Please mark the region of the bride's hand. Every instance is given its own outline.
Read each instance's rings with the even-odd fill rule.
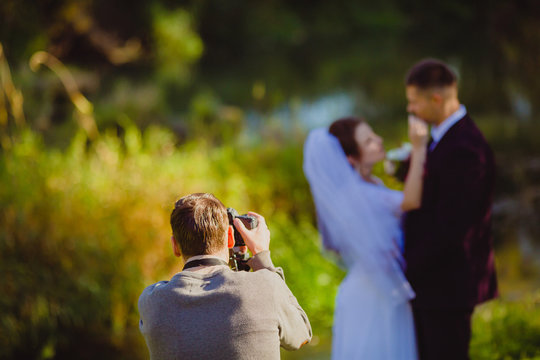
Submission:
[[[417,117],[413,115],[409,115],[408,119],[409,127],[409,139],[414,149],[415,148],[423,148],[426,146],[428,139],[428,125],[424,121]]]

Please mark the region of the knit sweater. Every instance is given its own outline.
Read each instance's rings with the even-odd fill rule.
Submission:
[[[214,266],[215,270],[205,274],[194,271],[183,271],[173,276],[170,281],[161,281],[146,288],[139,298],[140,328],[149,349],[151,360],[170,359],[280,359],[280,345],[286,349],[297,349],[310,340],[312,335],[309,321],[305,313],[285,283],[282,269],[273,267],[269,251],[264,251],[253,257],[249,263],[255,272],[235,272],[223,265]]]

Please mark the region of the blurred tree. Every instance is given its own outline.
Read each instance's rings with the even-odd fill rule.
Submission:
[[[157,98],[149,115],[159,122],[176,123],[189,108],[193,96],[210,88],[223,103],[267,111],[292,96],[318,97],[333,89],[362,89],[368,96],[368,100],[384,110],[378,116],[383,118],[403,113],[404,100],[401,84],[406,69],[419,58],[433,56],[449,61],[459,72],[463,80],[462,97],[474,112],[518,113],[527,118],[537,115],[539,104],[532,100],[540,96],[538,77],[540,3],[533,1],[482,0],[472,3],[466,0],[434,2],[426,0],[402,2],[396,0],[368,1],[337,0],[331,3],[322,0],[289,2],[282,0],[272,0],[263,2],[188,0],[117,1],[113,3],[103,0],[54,0],[36,2],[28,0],[4,0],[0,6],[0,38],[11,64],[25,62],[34,51],[47,50],[69,66],[86,70],[99,80],[98,88],[84,89],[97,103],[117,96],[110,91],[119,89],[116,83],[128,81],[132,88],[155,86]],[[265,96],[254,98],[251,91],[257,83],[265,87]],[[135,116],[136,123],[146,123]]]

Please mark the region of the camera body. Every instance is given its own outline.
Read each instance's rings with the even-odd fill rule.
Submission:
[[[227,212],[229,224],[233,226],[234,230],[234,241],[235,241],[233,249],[231,249],[230,254],[230,260],[229,264],[233,270],[239,271],[238,270],[248,271],[251,269],[247,264],[248,255],[247,252],[241,252],[239,248],[245,246],[245,243],[241,235],[237,230],[234,224],[234,219],[239,218],[247,229],[250,230],[256,228],[258,225],[258,219],[253,216],[247,214],[241,215],[233,208],[227,208]]]
[[[256,228],[258,225],[258,219],[253,216],[245,214],[241,215],[233,208],[227,208],[227,213],[229,221],[229,225],[232,225],[235,231],[234,234],[235,243],[234,246],[245,246],[245,243],[242,237],[234,225],[234,219],[239,218],[247,229],[250,230]]]

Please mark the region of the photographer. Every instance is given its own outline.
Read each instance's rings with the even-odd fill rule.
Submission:
[[[285,283],[282,269],[273,266],[269,252],[270,233],[263,217],[254,213],[248,213],[258,220],[258,226],[249,231],[237,217],[234,221],[234,227],[241,235],[246,245],[254,256],[247,261],[253,272],[231,270],[228,265],[229,250],[234,244],[234,229],[229,223],[227,211],[223,204],[211,194],[195,193],[184,197],[177,201],[171,215],[171,224],[173,235],[171,239],[174,255],[183,257],[185,264],[183,271],[173,276],[170,281],[161,281],[146,288],[139,298],[140,328],[149,349],[151,359],[280,359],[279,345],[289,350],[297,349],[309,341],[312,334],[308,318]]]

